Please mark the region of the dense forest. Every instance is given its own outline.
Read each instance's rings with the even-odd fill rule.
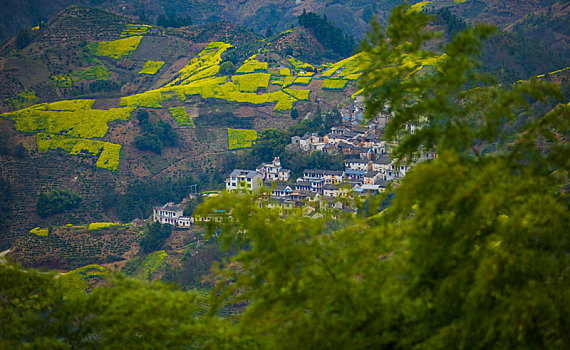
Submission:
[[[300,25],[310,30],[315,36],[325,49],[324,57],[333,57],[337,56],[345,58],[353,54],[356,46],[353,38],[347,35],[339,28],[327,20],[326,16],[321,17],[315,13],[304,10],[302,14],[298,18],[299,25]]]

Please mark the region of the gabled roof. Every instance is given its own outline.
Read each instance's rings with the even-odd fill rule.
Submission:
[[[230,177],[244,177],[253,179],[257,174],[258,176],[258,172],[254,170],[248,170],[236,169],[231,172]]]
[[[274,190],[275,191],[286,191],[288,188],[291,192],[292,190],[292,189],[289,185],[283,184],[277,184]]]
[[[349,159],[344,161],[346,162],[344,163],[353,163],[357,164],[355,163],[362,164],[368,164],[369,162],[368,160],[356,159]]]
[[[391,158],[388,156],[381,156],[372,163],[386,165],[391,164]]]
[[[346,171],[345,169],[345,174],[348,175],[358,175],[363,176],[368,172],[365,170],[357,170],[347,169]]]
[[[157,210],[172,211],[176,211],[183,210],[181,206],[178,204],[174,204],[171,202],[165,204],[162,206],[160,206],[152,207]]]

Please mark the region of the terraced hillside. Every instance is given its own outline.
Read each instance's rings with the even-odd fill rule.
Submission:
[[[71,8],[40,30],[33,42],[0,62],[0,81],[8,85],[2,97],[0,126],[7,151],[0,155],[3,164],[1,176],[9,180],[18,200],[12,206],[13,223],[10,231],[0,237],[1,248],[9,248],[19,237],[26,237],[34,227],[45,227],[93,221],[116,221],[116,214],[102,206],[104,191],[111,189],[119,193],[137,178],[159,181],[187,176],[218,177],[230,150],[251,146],[257,132],[269,128],[283,128],[296,122],[289,115],[294,106],[303,117],[316,109],[316,100],[322,110],[349,103],[355,90],[354,82],[358,75],[355,65],[305,63],[303,58],[285,55],[287,47],[302,47],[304,38],[309,41],[309,33],[293,30],[275,34],[269,41],[230,24],[209,25],[204,28],[185,28],[174,32],[151,26],[135,25],[129,20],[93,9]],[[60,187],[77,192],[83,199],[78,209],[42,219],[35,213],[35,201],[39,193]],[[150,125],[168,125],[176,135],[176,143],[164,145],[160,154],[137,148],[135,141],[148,133],[136,116],[142,110],[147,111]],[[323,91],[324,80],[343,80],[344,88]],[[247,143],[238,140],[228,131],[240,129],[247,136]],[[25,158],[17,158],[10,149],[25,148]],[[85,28],[74,30],[82,25],[71,18],[85,19]],[[104,31],[98,32],[105,21],[110,22]],[[345,72],[332,75],[331,67]],[[208,40],[208,30],[211,37],[219,41]],[[67,38],[58,36],[70,32]]]

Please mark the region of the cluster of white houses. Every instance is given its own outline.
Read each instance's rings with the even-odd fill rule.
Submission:
[[[272,183],[277,183],[273,190],[272,194],[274,198],[290,197],[302,199],[315,194],[326,197],[339,197],[344,195],[349,191],[369,193],[376,193],[381,192],[385,189],[387,182],[403,177],[410,167],[406,165],[397,165],[388,155],[382,155],[373,160],[363,159],[349,159],[344,162],[344,171],[338,171],[315,169],[305,169],[302,176],[293,183],[287,183],[290,177],[290,170],[282,168],[278,157],[269,163],[264,163],[253,170],[235,169],[226,180],[226,191],[238,191],[242,190],[253,191],[265,185],[270,188]],[[433,157],[428,155],[421,160],[425,160]]]
[[[386,154],[388,150],[386,141],[381,139],[380,131],[376,128],[376,124],[369,125],[366,127],[351,124],[332,127],[330,132],[322,137],[315,134],[308,133],[303,136],[293,136],[291,142],[292,146],[304,152],[311,153],[316,151],[328,154],[341,154],[350,157],[372,160],[380,155]]]

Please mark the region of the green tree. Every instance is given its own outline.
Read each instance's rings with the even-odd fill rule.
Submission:
[[[293,108],[290,113],[291,118],[294,120],[296,120],[299,116],[298,110],[295,108]]]
[[[68,190],[60,189],[55,189],[49,192],[43,192],[39,194],[36,203],[36,211],[40,217],[44,218],[50,215],[60,213],[77,208],[81,201],[81,197],[76,193]]]
[[[197,292],[186,292],[158,283],[147,283],[119,276],[110,280],[108,287],[98,288],[89,293],[78,293],[63,283],[63,279],[51,273],[41,273],[31,270],[23,270],[15,264],[2,264],[0,268],[0,325],[0,347],[4,349],[13,348],[86,349],[111,348],[201,348],[210,349],[247,347],[245,343],[240,344],[241,339],[233,337],[228,321],[206,316],[204,295]]]
[[[226,61],[222,63],[219,70],[219,74],[222,75],[230,75],[235,72],[235,68],[234,64],[230,61]]]
[[[202,211],[232,210],[232,220],[226,223],[219,237],[224,243],[248,246],[217,274],[224,277],[212,294],[213,307],[246,301],[250,304],[236,325],[242,335],[256,339],[259,348],[482,348],[567,348],[570,344],[570,242],[568,238],[570,219],[567,194],[569,150],[560,135],[568,135],[569,104],[554,105],[562,98],[555,86],[534,79],[512,86],[493,86],[473,73],[482,40],[492,31],[483,25],[461,32],[445,47],[446,55],[432,74],[412,74],[432,52],[423,51],[423,43],[436,35],[426,30],[431,18],[403,7],[396,8],[385,30],[375,23],[363,60],[364,72],[362,80],[369,118],[388,106],[393,117],[386,136],[399,142],[394,154],[403,162],[415,158],[421,149],[437,150],[439,158],[415,166],[393,191],[393,200],[386,210],[367,219],[343,219],[344,228],[331,232],[326,220],[309,220],[295,213],[284,219],[276,212],[260,209],[255,198],[220,198],[218,202],[205,202]],[[382,197],[375,203],[368,203],[368,211],[374,213],[381,204]],[[410,123],[417,127],[414,133],[407,132]]]

